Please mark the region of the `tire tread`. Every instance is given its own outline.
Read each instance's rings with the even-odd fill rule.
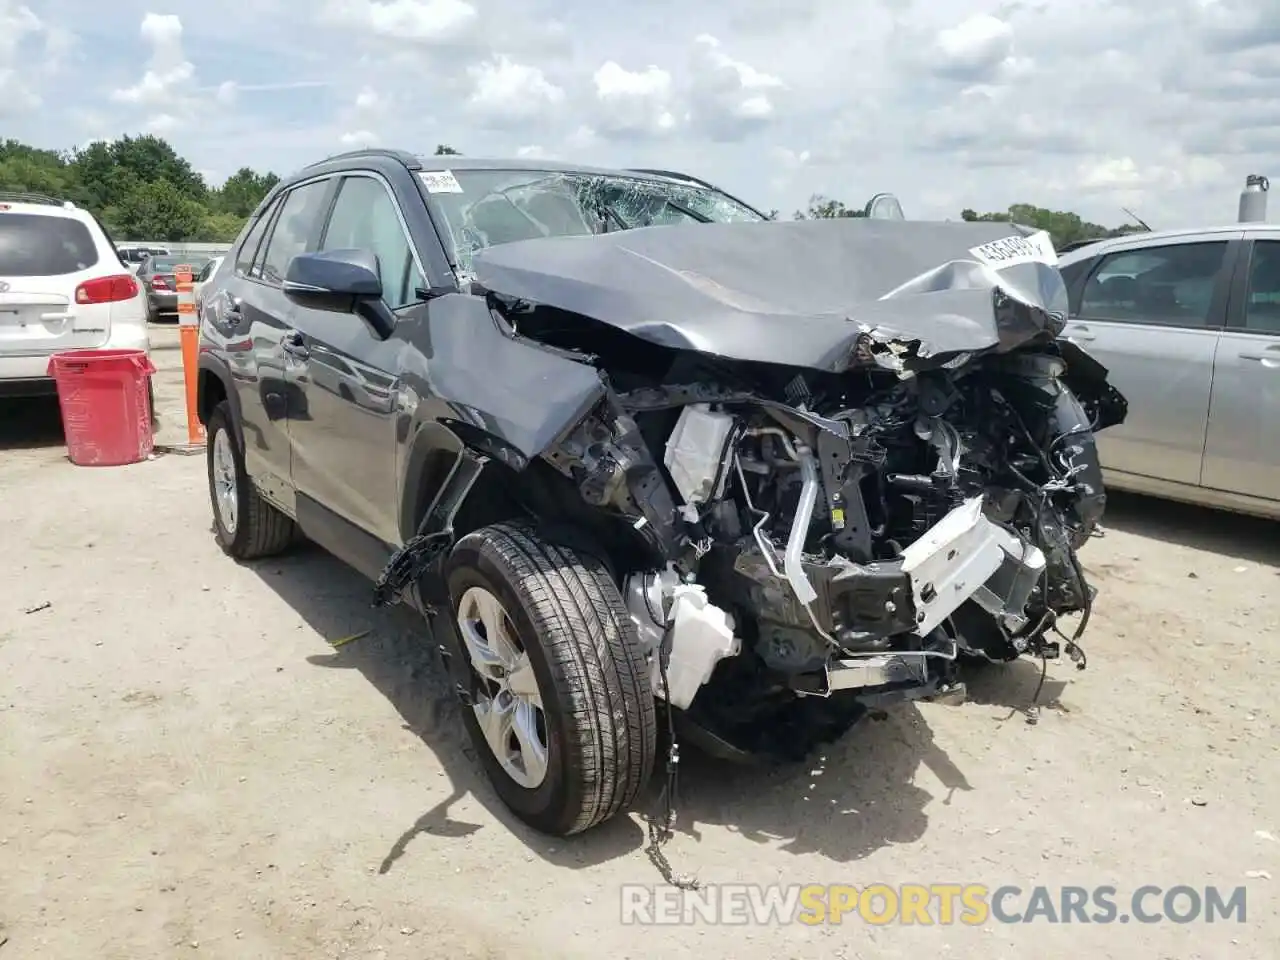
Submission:
[[[657,722],[647,666],[639,651],[637,634],[620,595],[605,566],[598,560],[540,539],[527,524],[511,522],[493,525],[469,535],[503,569],[511,571],[514,586],[527,603],[557,683],[567,704],[568,761],[580,778],[581,806],[566,819],[565,835],[586,831],[632,805],[652,774],[656,749]]]

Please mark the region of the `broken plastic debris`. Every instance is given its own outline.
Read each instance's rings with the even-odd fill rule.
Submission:
[[[331,647],[337,648],[367,636],[371,631],[367,629],[361,632],[330,642]]]
[[[1246,878],[1251,879],[1256,879],[1271,880],[1271,874],[1265,870],[1250,870],[1245,873]]]

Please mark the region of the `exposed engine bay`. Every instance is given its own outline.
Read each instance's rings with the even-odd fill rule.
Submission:
[[[1092,432],[1123,417],[1123,400],[1102,382],[1077,384],[1082,400],[1066,385],[1067,363],[1053,345],[903,377],[877,370],[830,374],[744,364],[733,367],[734,382],[714,383],[710,366],[697,381],[620,389],[548,458],[577,482],[587,503],[621,511],[634,532],[671,560],[662,568],[629,572],[623,593],[652,662],[654,689],[728,749],[752,753],[804,753],[812,736],[837,735],[868,705],[955,692],[957,658],[963,654],[1002,662],[1026,654],[1054,658],[1064,651],[1083,665],[1079,643],[1094,594],[1075,555],[1101,517],[1106,500]],[[1067,639],[1057,621],[1081,613],[1077,630]],[[615,383],[636,379],[624,370],[614,370]]]
[[[962,656],[1002,662],[1026,655],[1086,662],[1080,644],[1095,595],[1075,554],[1096,529],[1106,503],[1094,432],[1124,421],[1127,406],[1099,364],[1073,343],[1059,339],[1067,298],[1047,234],[991,238],[1001,225],[870,223],[777,223],[641,229],[601,237],[530,241],[490,248],[476,257],[477,283],[505,336],[568,359],[555,409],[570,411],[569,369],[595,368],[600,386],[551,442],[517,452],[554,476],[555,494],[523,505],[527,513],[586,531],[606,554],[651,667],[651,686],[711,748],[731,755],[802,756],[820,741],[838,736],[871,707],[911,699],[962,696],[957,667]],[[546,485],[529,479],[509,484],[522,490]]]

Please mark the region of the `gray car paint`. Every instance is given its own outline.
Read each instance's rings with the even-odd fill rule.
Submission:
[[[977,262],[971,248],[1018,234],[1016,227],[998,223],[932,223],[843,218],[797,221],[649,227],[593,236],[536,239],[489,247],[474,255],[474,275],[483,288],[513,299],[534,302],[591,317],[658,344],[727,358],[835,370],[843,369],[860,339],[913,341],[919,356],[942,360],[959,352],[1008,351],[1039,337],[1056,337],[1068,308],[1066,290],[1058,270],[1043,263],[1019,263],[996,271]]]

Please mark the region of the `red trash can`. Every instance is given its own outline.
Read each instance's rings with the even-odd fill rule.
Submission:
[[[79,466],[116,466],[139,462],[150,456],[154,447],[148,386],[150,376],[157,371],[144,350],[78,350],[55,354],[49,359],[48,374],[55,379],[69,459]]]

